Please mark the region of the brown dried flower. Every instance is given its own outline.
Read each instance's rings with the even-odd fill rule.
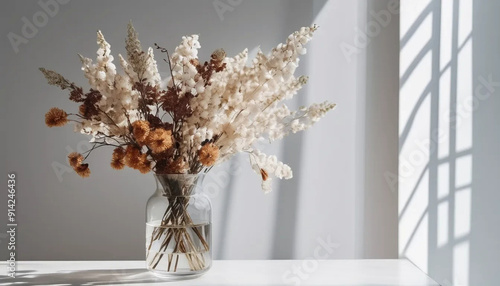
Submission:
[[[138,143],[143,144],[144,144],[149,134],[150,128],[149,121],[139,120],[132,123],[133,130],[133,134]]]
[[[118,147],[114,149],[112,156],[111,167],[114,169],[119,170],[123,169],[125,165],[124,158],[126,153],[124,149],[120,147]]]
[[[84,159],[83,155],[77,152],[73,152],[68,155],[68,157],[69,163],[76,173],[82,177],[86,177],[90,176],[90,169],[88,168],[88,164],[82,164],[82,163]]]
[[[64,110],[57,108],[52,108],[46,113],[45,118],[45,122],[48,127],[57,127],[64,126],[67,122],[67,114]]]
[[[88,166],[88,164],[82,164],[74,168],[75,172],[79,175],[84,178],[87,177],[89,177],[91,172]]]
[[[79,114],[83,116],[87,115],[86,114],[87,109],[85,104],[81,104],[79,107]]]
[[[137,169],[142,173],[145,174],[151,171],[151,160],[150,162],[147,158],[147,154],[143,154],[143,155],[141,159],[141,163],[139,164]]]
[[[171,147],[172,147],[173,143],[172,138],[172,133],[170,130],[166,130],[162,128],[158,128],[153,131],[150,131],[146,141],[147,145],[151,148],[154,153],[160,153],[165,151]]]
[[[116,170],[120,170],[124,168],[125,166],[124,160],[122,159],[123,160],[112,159],[111,164],[110,164],[112,168]]]
[[[125,152],[124,162],[128,167],[136,169],[139,167],[142,162],[142,154],[140,150],[132,145],[128,145]]]
[[[121,154],[122,156],[120,149],[124,150],[120,148],[115,149],[115,151],[113,155],[113,159],[111,164],[113,168],[118,169],[123,168],[120,163],[121,161],[125,165],[131,168],[136,169],[145,174],[151,171],[151,167],[152,161],[148,160],[148,156],[146,153],[142,153],[141,150],[132,145],[128,145],[124,153],[124,157],[120,160]]]
[[[208,143],[203,146],[198,152],[199,160],[204,166],[210,166],[214,165],[219,156],[219,149],[216,145],[212,143]]]
[[[82,163],[84,159],[83,155],[77,152],[73,152],[68,155],[68,157],[69,163],[71,167],[75,168],[82,164]]]
[[[115,148],[112,155],[113,156],[113,160],[114,159],[120,160],[125,158],[126,153],[125,149],[124,149],[120,147],[116,147],[118,148]]]

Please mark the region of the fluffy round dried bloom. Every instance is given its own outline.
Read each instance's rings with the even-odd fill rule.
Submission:
[[[171,147],[172,147],[173,143],[172,138],[172,133],[170,130],[166,130],[162,128],[158,128],[153,131],[150,131],[146,141],[147,145],[151,148],[154,153],[160,153],[165,151]]]
[[[146,140],[149,134],[150,128],[149,121],[139,120],[132,123],[133,130],[133,134],[135,138],[139,143],[143,144]]]
[[[113,160],[121,160],[125,158],[126,153],[125,149],[121,148],[122,147],[118,147],[114,149],[112,156]]]
[[[132,145],[128,145],[125,152],[124,162],[128,167],[136,169],[139,167],[142,162],[142,154],[140,150]]]
[[[116,170],[120,170],[124,168],[125,166],[124,160],[122,159],[123,160],[116,159],[112,159],[111,164],[110,164],[112,168]]]
[[[141,173],[145,174],[150,172],[151,170],[151,160],[150,162],[147,158],[147,154],[143,154],[141,162],[137,167],[139,168],[137,168]]]
[[[216,145],[212,143],[207,143],[209,144],[206,144],[200,149],[198,153],[199,157],[199,161],[205,166],[213,166],[217,160],[219,156],[219,149]]]
[[[69,163],[71,167],[75,168],[82,164],[82,163],[84,159],[83,155],[77,152],[73,152],[68,155],[68,157]]]
[[[84,178],[85,177],[89,177],[91,172],[88,166],[88,164],[82,164],[74,168],[75,172],[80,176]]]
[[[53,107],[55,108],[52,108],[46,113],[45,118],[45,122],[48,127],[57,127],[64,126],[67,122],[67,114],[64,110],[57,108]]]
[[[126,154],[126,150],[120,147],[118,147],[114,149],[112,156],[111,167],[114,169],[119,170],[123,169],[125,165],[124,158]]]
[[[114,149],[112,156],[111,167],[116,170],[120,170],[124,168],[125,164],[124,162],[124,158],[126,153],[124,149],[120,147],[118,147]]]

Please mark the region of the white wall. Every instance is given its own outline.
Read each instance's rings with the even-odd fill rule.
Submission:
[[[499,198],[498,188],[500,169],[500,131],[498,124],[500,103],[498,88],[499,84],[490,86],[487,81],[500,82],[500,37],[495,29],[500,25],[497,15],[500,8],[499,2],[466,0],[452,1],[418,1],[404,0],[402,4],[400,36],[400,129],[399,186],[399,251],[401,256],[408,258],[442,285],[497,285],[500,249],[498,240],[500,215],[496,206]]]
[[[500,25],[500,19],[496,16],[500,10],[500,1],[474,1],[473,9],[473,29],[474,33],[473,54],[473,78],[475,79],[491,77],[495,84],[490,92],[485,92],[486,85],[482,84],[483,88],[477,91],[478,98],[483,98],[474,112],[473,121],[473,142],[474,140],[472,171],[473,176],[471,202],[470,265],[470,285],[496,285],[500,279],[499,271],[500,267],[499,259],[500,255],[500,213],[498,205],[500,198],[500,129],[499,124],[500,116],[500,34],[497,29]],[[483,97],[479,94],[487,95]]]
[[[365,73],[364,77],[366,81],[364,101],[364,112],[359,111],[364,117],[364,139],[357,142],[362,146],[364,154],[361,158],[360,166],[362,166],[364,182],[362,186],[363,204],[359,206],[363,214],[363,249],[361,257],[368,258],[384,258],[389,257],[396,258],[397,254],[398,232],[397,208],[398,198],[397,185],[388,180],[387,174],[397,174],[398,162],[397,158],[398,142],[398,122],[399,86],[397,80],[399,68],[399,57],[395,56],[399,50],[399,0],[388,0],[384,1],[368,1],[365,20],[368,42],[366,53],[365,67],[359,67],[360,71]]]
[[[290,105],[297,106],[323,100],[335,101],[339,107],[312,129],[266,149],[275,153],[295,170],[294,179],[276,184],[273,194],[265,195],[260,191],[259,180],[249,167],[245,156],[238,156],[232,162],[213,170],[206,182],[207,192],[212,198],[214,210],[214,254],[217,259],[311,258],[322,240],[332,242],[335,248],[328,258],[378,257],[389,258],[396,256],[396,221],[394,217],[397,196],[382,180],[387,169],[396,172],[397,147],[396,142],[397,108],[391,106],[397,104],[397,57],[393,57],[399,19],[395,17],[367,47],[357,47],[357,53],[348,60],[341,48],[342,43],[354,45],[359,29],[363,29],[369,19],[368,9],[381,9],[382,0],[369,7],[362,1],[243,1],[222,14],[222,21],[214,8],[213,1],[72,1],[60,6],[59,12],[15,53],[5,36],[1,46],[2,74],[1,80],[3,117],[2,126],[8,135],[2,144],[2,172],[15,171],[18,176],[18,260],[142,259],[144,254],[144,210],[146,201],[153,191],[154,183],[151,175],[143,175],[131,170],[116,172],[109,167],[109,152],[101,151],[91,158],[92,176],[84,181],[65,167],[58,178],[53,166],[65,165],[68,152],[86,146],[87,137],[71,133],[70,128],[48,129],[43,124],[44,113],[53,105],[69,110],[74,107],[69,101],[66,94],[47,84],[37,69],[41,66],[56,70],[77,83],[85,85],[76,52],[88,56],[96,55],[95,30],[101,29],[112,47],[112,54],[125,53],[124,41],[128,19],[133,21],[144,46],[158,42],[172,50],[185,34],[199,33],[202,48],[200,56],[206,58],[216,48],[222,47],[232,56],[247,47],[254,53],[258,44],[266,52],[299,27],[316,23],[320,26],[298,73],[310,75],[310,83]],[[5,4],[0,22],[3,36],[10,32],[21,33],[23,15],[30,18],[41,9],[37,2],[12,1]],[[385,41],[392,45],[388,50],[383,45]],[[7,213],[2,202],[0,212]],[[0,247],[3,258],[7,249]]]

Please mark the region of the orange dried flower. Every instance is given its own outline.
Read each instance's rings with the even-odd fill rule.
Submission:
[[[148,160],[146,154],[143,154],[142,161],[140,165],[139,163],[138,169],[141,173],[145,174],[151,171],[151,161]]]
[[[84,159],[83,155],[77,152],[73,152],[68,155],[68,157],[69,163],[71,167],[75,168],[82,164],[82,163]]]
[[[116,170],[120,170],[124,168],[125,166],[125,164],[123,160],[120,160],[112,159],[111,164],[110,164],[112,168]]]
[[[121,148],[122,147],[118,147],[114,149],[112,156],[113,160],[121,160],[125,158],[126,153],[125,149]]]
[[[82,164],[74,168],[77,174],[84,178],[90,176],[90,170],[88,166],[88,164]]]
[[[172,133],[170,130],[166,130],[162,128],[158,128],[153,131],[150,131],[146,141],[147,145],[151,148],[154,153],[160,153],[165,151],[171,147],[172,147],[173,143],[172,138]]]
[[[198,152],[199,160],[204,166],[213,166],[218,158],[219,156],[219,149],[216,145],[212,143],[208,143],[203,146]]]
[[[137,169],[138,167],[142,162],[142,154],[140,150],[132,145],[128,145],[125,152],[124,162],[128,167],[132,168]]]
[[[114,149],[112,156],[111,167],[114,169],[119,170],[123,169],[125,165],[124,160],[125,154],[126,156],[126,151],[122,148],[120,147],[118,147]]]
[[[68,155],[69,164],[72,166],[76,173],[82,177],[89,177],[90,175],[90,170],[88,166],[88,164],[82,164],[84,158],[82,154],[75,152],[73,152]]]
[[[54,107],[49,110],[45,115],[45,122],[48,127],[57,127],[64,126],[67,122],[67,114],[64,110],[57,108]]]
[[[150,128],[149,121],[139,120],[132,123],[133,131],[133,135],[139,144],[144,144],[149,134]]]

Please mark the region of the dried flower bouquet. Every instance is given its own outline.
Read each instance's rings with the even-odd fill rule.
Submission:
[[[197,35],[183,37],[181,43],[171,55],[166,49],[155,44],[155,48],[163,53],[171,76],[164,81],[160,78],[152,47],[144,52],[133,26],[129,23],[126,43],[127,59],[119,55],[122,73],[118,73],[108,44],[100,30],[97,34],[98,51],[96,61],[80,56],[83,71],[90,84],[90,89],[86,91],[56,72],[40,68],[49,83],[69,92],[69,99],[79,104],[78,112],[68,113],[58,108],[53,108],[45,115],[45,122],[50,127],[65,125],[69,121],[75,122],[75,131],[90,135],[93,148],[84,154],[72,153],[68,156],[70,164],[81,177],[89,177],[90,169],[86,160],[93,150],[106,146],[114,147],[111,159],[111,167],[118,170],[126,166],[144,173],[153,172],[157,174],[196,174],[209,171],[212,167],[225,161],[240,152],[248,152],[253,170],[261,177],[263,190],[268,193],[271,189],[271,175],[287,179],[292,177],[291,168],[277,160],[276,156],[268,156],[253,147],[258,140],[273,141],[310,127],[336,105],[326,102],[292,111],[282,102],[293,97],[307,82],[307,76],[294,77],[294,73],[299,63],[299,55],[306,53],[304,46],[311,39],[318,26],[305,27],[290,35],[285,44],[280,44],[267,55],[259,51],[251,64],[247,66],[248,50],[229,58],[222,49],[215,50],[208,61],[200,61],[197,56],[200,45]],[[180,251],[191,251],[177,238],[188,235],[187,240],[197,240],[203,245],[208,245],[201,235],[192,236],[169,228],[168,234],[157,228],[153,239],[164,239],[167,246],[173,237]],[[186,207],[185,202],[180,201],[173,207],[177,211],[167,210],[162,224],[190,224],[189,219],[182,210]],[[203,261],[194,255],[191,261],[193,269],[203,268]]]

